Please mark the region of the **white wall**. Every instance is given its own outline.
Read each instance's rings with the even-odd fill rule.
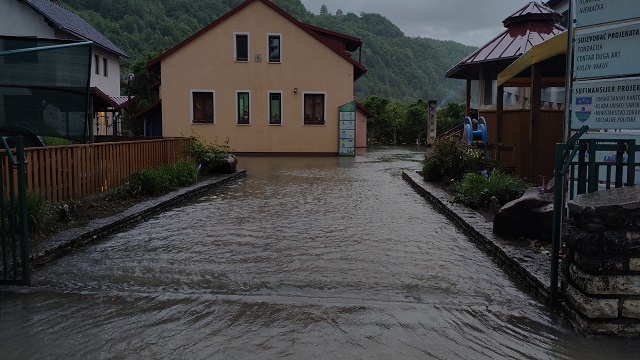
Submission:
[[[54,29],[47,25],[42,16],[27,5],[21,2],[14,0],[0,0],[0,34],[7,36],[31,36],[43,38],[55,38]]]
[[[90,82],[91,86],[97,87],[106,94],[112,96],[120,96],[120,78],[121,80],[119,58],[111,53],[95,46],[94,45],[93,50],[91,73],[91,80]],[[107,59],[107,76],[104,75],[104,59]],[[96,74],[96,55],[98,58],[98,74]]]

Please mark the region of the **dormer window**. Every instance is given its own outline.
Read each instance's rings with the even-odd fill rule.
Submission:
[[[235,33],[235,62],[248,62],[249,58],[249,33]]]

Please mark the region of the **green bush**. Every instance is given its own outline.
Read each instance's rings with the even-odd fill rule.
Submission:
[[[454,185],[454,195],[453,202],[462,203],[474,209],[484,208],[495,212],[506,203],[520,197],[528,187],[527,183],[516,175],[508,174],[496,168],[489,177],[476,173],[469,173],[465,174],[462,180]]]
[[[111,191],[109,196],[115,199],[120,199],[129,195],[145,195],[152,196],[161,194],[177,188],[177,187],[191,185],[197,181],[197,166],[191,161],[187,160],[183,160],[173,165],[169,165],[158,168],[152,168],[134,172],[124,180],[123,185]]]
[[[423,162],[423,176],[427,181],[438,182],[447,182],[460,180],[465,173],[476,171],[481,156],[481,152],[463,143],[454,135],[439,138],[435,143],[430,152],[427,153]]]
[[[189,155],[198,166],[199,171],[204,175],[216,172],[217,169],[228,163],[230,153],[230,149],[228,144],[228,140],[222,145],[215,143],[207,143],[200,138],[195,137],[191,137],[191,141],[186,144],[184,148],[185,152]]]
[[[48,146],[54,146],[69,145],[73,143],[69,140],[64,138],[54,137],[42,136],[41,138],[47,147]]]
[[[173,165],[164,167],[167,172],[170,179],[171,183],[174,187],[178,187],[190,185],[197,181],[198,170],[197,166],[193,161],[187,160],[182,160]]]

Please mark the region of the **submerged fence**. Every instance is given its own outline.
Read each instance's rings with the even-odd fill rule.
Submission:
[[[27,161],[26,172],[27,176],[26,183],[29,192],[38,193],[45,199],[55,202],[69,200],[103,192],[121,185],[121,180],[133,172],[141,170],[175,163],[187,157],[183,151],[184,145],[190,141],[188,138],[85,144],[25,149],[25,156]],[[3,169],[6,169],[7,157],[2,157]],[[3,172],[3,179],[8,179],[10,174]]]

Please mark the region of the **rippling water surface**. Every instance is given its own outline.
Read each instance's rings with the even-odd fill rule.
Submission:
[[[341,359],[506,358],[529,359],[552,358],[567,359],[638,358],[639,341],[577,337],[557,311],[543,306],[446,218],[415,193],[401,178],[402,169],[419,170],[422,153],[414,149],[378,148],[352,158],[240,158],[240,166],[247,169],[247,178],[212,192],[202,198],[155,217],[142,224],[68,256],[33,273],[34,287],[27,289],[0,289],[0,357],[4,359],[52,358],[257,359]]]

